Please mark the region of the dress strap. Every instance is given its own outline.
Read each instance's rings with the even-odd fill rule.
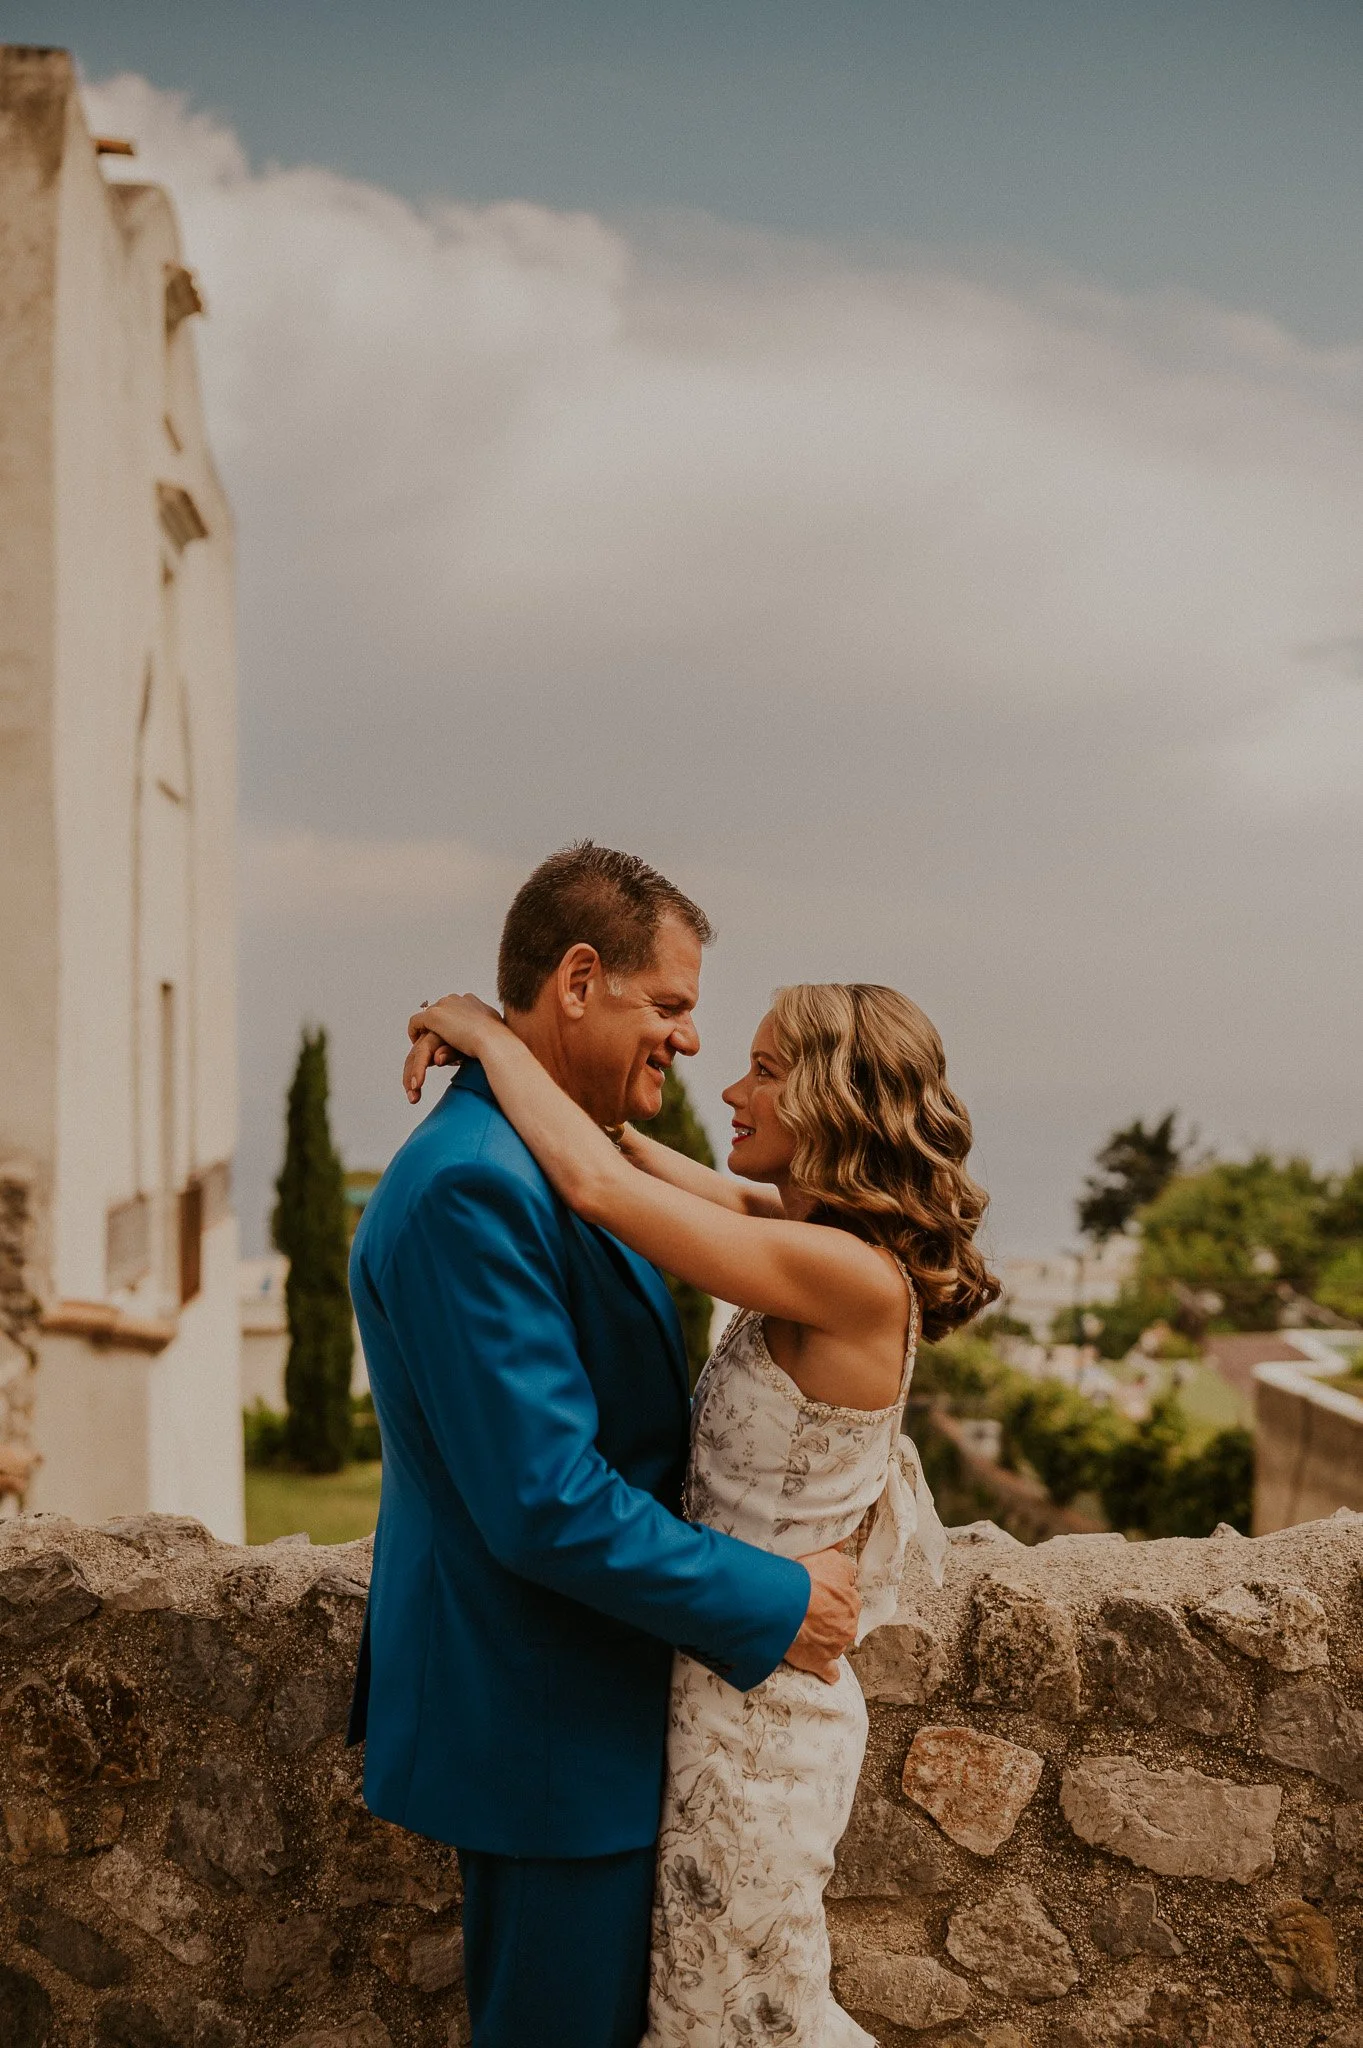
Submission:
[[[919,1339],[920,1319],[918,1294],[911,1275],[905,1263],[899,1255],[891,1249],[891,1256],[904,1281],[909,1296],[909,1317],[903,1368],[902,1394],[907,1394],[908,1382],[914,1363]]]

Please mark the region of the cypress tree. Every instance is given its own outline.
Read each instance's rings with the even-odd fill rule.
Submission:
[[[287,1103],[285,1157],[276,1185],[277,1201],[272,1224],[273,1244],[289,1261],[286,1302],[290,1340],[285,1379],[287,1410],[286,1441],[290,1458],[305,1470],[321,1473],[339,1471],[350,1455],[353,1338],[347,1274],[348,1237],[342,1166],[329,1129],[327,1043],[325,1031],[304,1029]]]
[[[708,1167],[715,1167],[715,1157],[707,1135],[691,1103],[674,1065],[665,1072],[662,1106],[658,1116],[642,1127],[647,1135]],[[713,1302],[708,1294],[668,1273],[665,1277],[681,1320],[693,1385],[709,1353]]]

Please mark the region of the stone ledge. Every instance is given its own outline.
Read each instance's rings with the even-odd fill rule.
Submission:
[[[941,1590],[915,1564],[906,1576],[897,1623],[860,1654],[871,1709],[866,1767],[828,1898],[837,1990],[882,2048],[1309,2048],[1363,2043],[1355,1970],[1363,1956],[1363,1517],[1347,1514],[1275,1535],[1129,1545],[1113,1536],[1060,1536],[1030,1551],[983,1524],[956,1534]],[[161,2048],[455,2048],[466,2039],[457,1869],[451,1851],[373,1821],[358,1798],[358,1760],[341,1735],[372,1546],[233,1548],[184,1516],[127,1516],[96,1530],[42,1515],[0,1525],[0,2039],[10,2048],[119,2043]]]

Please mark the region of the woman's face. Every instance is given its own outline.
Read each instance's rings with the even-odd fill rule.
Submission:
[[[778,1110],[787,1069],[776,1049],[769,1015],[763,1019],[753,1039],[748,1072],[723,1092],[723,1100],[733,1113],[733,1139],[727,1165],[734,1174],[758,1181],[779,1181],[788,1173],[794,1151],[794,1138],[779,1121]]]

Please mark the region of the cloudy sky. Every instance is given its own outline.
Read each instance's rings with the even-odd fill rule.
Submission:
[[[1355,231],[1363,172],[1363,15],[1345,4],[962,5],[547,5],[91,5],[32,5],[11,32],[76,50],[96,127],[138,138],[138,171],[170,185],[211,306],[199,340],[213,436],[240,524],[242,646],[244,1227],[258,1243],[291,1051],[305,1015],[333,1032],[337,1129],[350,1162],[381,1164],[410,1124],[396,1075],[409,1003],[451,985],[489,987],[500,908],[536,856],[582,832],[644,852],[698,894],[718,922],[692,1084],[710,1125],[771,985],[790,978],[881,978],[906,987],[937,1021],[975,1120],[1000,1253],[1066,1243],[1083,1162],[1114,1122],[1176,1104],[1227,1150],[1265,1143],[1341,1160],[1363,1145],[1359,875],[1363,860],[1363,248]]]

